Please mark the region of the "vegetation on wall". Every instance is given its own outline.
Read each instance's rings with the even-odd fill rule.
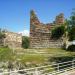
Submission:
[[[23,36],[22,39],[22,47],[25,48],[29,48],[29,37],[25,36]]]
[[[65,31],[65,27],[62,25],[63,26],[56,27],[56,28],[52,30],[52,35],[50,36],[54,39],[59,39],[59,38],[63,36],[61,35],[63,35]]]

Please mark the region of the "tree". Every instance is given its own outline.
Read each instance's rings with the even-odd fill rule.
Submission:
[[[71,18],[71,25],[73,26],[74,25],[75,27],[75,9],[73,9],[72,14],[70,18]]]
[[[5,37],[4,30],[3,32],[0,28],[0,39],[5,38]]]
[[[69,32],[68,30],[69,41],[71,41],[75,40],[75,8],[72,13],[69,21],[68,20],[69,24]]]
[[[25,36],[23,36],[22,39],[22,47],[25,48],[29,48],[29,37]]]
[[[52,35],[50,36],[54,39],[59,39],[59,38],[63,36],[61,35],[63,35],[65,31],[65,27],[62,25],[63,26],[56,27],[56,28],[52,30]]]
[[[69,37],[69,41],[71,41],[75,40],[75,26],[73,26],[70,30],[68,34]]]
[[[69,22],[69,26],[70,28],[74,26],[75,26],[75,9],[73,9],[71,14],[70,19],[68,22]]]

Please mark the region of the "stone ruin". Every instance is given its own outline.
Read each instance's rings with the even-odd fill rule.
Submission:
[[[33,10],[31,10],[30,15],[30,48],[58,48],[62,47],[63,43],[63,42],[62,38],[61,38],[57,40],[53,40],[51,37],[51,30],[58,26],[62,25],[64,22],[64,17],[63,13],[61,13],[57,16],[56,17],[55,21],[52,23],[44,24],[40,22],[35,13]]]
[[[14,48],[14,49],[23,47],[22,46],[22,35],[20,34],[8,31],[5,31],[4,34],[5,34],[5,38],[2,38],[1,42],[0,40],[0,46],[7,46],[12,49]]]
[[[17,33],[11,32],[5,32],[6,37],[5,40],[5,45],[7,45],[11,48],[21,48],[22,46],[22,35]]]

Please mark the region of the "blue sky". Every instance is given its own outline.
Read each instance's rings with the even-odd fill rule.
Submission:
[[[55,16],[62,12],[64,13],[65,17],[66,18],[67,18],[71,15],[72,9],[73,8],[75,8],[75,0],[0,0],[0,28],[4,28],[5,27],[11,31],[17,32],[22,31],[23,31],[25,27],[26,30],[29,30],[30,25],[29,21],[30,23],[30,10],[33,9],[35,11],[39,18],[41,22],[46,23],[52,22],[54,20]]]

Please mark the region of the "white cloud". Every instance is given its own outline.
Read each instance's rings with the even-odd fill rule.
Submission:
[[[20,32],[18,32],[24,36],[29,36],[29,30],[25,30]]]

